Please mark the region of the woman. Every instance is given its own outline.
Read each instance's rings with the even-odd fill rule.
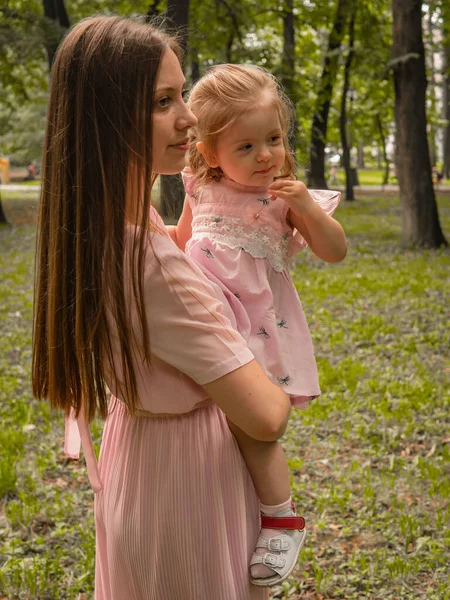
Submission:
[[[284,433],[289,411],[288,395],[270,382],[233,326],[236,322],[220,288],[209,281],[173,244],[156,212],[149,207],[151,186],[156,174],[176,174],[184,167],[188,129],[197,121],[184,102],[184,81],[177,42],[152,26],[116,17],[94,17],[81,22],[70,31],[58,51],[53,68],[45,146],[38,233],[33,352],[33,391],[38,398],[47,398],[53,407],[75,412],[82,422],[98,413],[107,419],[102,442],[95,507],[97,541],[96,600],[259,600],[267,597],[265,590],[249,585],[248,565],[258,533],[259,505],[249,475],[227,423],[227,418],[253,438],[272,443]],[[114,395],[108,407],[108,388]]]

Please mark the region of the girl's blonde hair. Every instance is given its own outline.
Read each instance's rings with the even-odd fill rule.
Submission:
[[[295,177],[296,168],[294,155],[289,146],[288,137],[293,120],[293,106],[282,90],[281,86],[272,75],[258,66],[223,64],[212,67],[194,86],[189,97],[189,105],[198,120],[198,124],[190,130],[190,145],[188,153],[188,163],[196,179],[196,183],[199,187],[209,179],[220,181],[223,173],[220,167],[213,168],[208,165],[196,146],[201,140],[210,150],[215,151],[218,136],[233,124],[242,114],[255,108],[259,104],[271,104],[277,109],[281,125],[283,142],[286,152],[286,157],[281,177]]]

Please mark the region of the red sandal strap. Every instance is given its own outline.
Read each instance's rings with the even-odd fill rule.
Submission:
[[[261,515],[261,528],[277,529],[298,530],[303,530],[305,527],[305,519],[300,516],[293,516],[277,517],[271,516]]]

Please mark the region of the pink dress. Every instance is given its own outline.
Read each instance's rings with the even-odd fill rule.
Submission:
[[[150,233],[144,285],[152,358],[150,367],[139,359],[141,336],[131,297],[130,302],[137,340],[136,355],[140,409],[173,416],[128,416],[121,400],[113,400],[104,431],[98,468],[89,447],[87,427],[82,421],[78,423],[87,460],[89,476],[95,490],[96,551],[95,600],[263,600],[268,598],[268,592],[249,583],[248,567],[259,532],[259,502],[245,464],[221,410],[208,399],[202,386],[252,361],[253,355],[235,328],[236,322],[219,286],[208,281],[199,268],[174,245],[156,212],[152,209],[151,218],[160,232]],[[80,442],[71,421],[67,430],[66,450],[75,456]],[[119,356],[115,356],[115,370],[120,378]],[[113,378],[106,382],[114,394]]]
[[[212,180],[199,188],[189,169],[184,169],[183,179],[192,213],[192,235],[186,246],[185,252],[215,280],[222,282],[226,288],[225,293],[229,301],[237,297],[242,307],[236,315],[238,331],[242,334],[252,352],[273,382],[283,387],[290,394],[292,406],[304,408],[309,401],[320,394],[318,376],[312,341],[302,306],[288,270],[288,259],[307,245],[304,238],[287,224],[288,205],[280,199],[270,200],[267,188],[244,186],[224,177],[220,182]],[[331,216],[340,202],[340,192],[310,190],[311,196]]]

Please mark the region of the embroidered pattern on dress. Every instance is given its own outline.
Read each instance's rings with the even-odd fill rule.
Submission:
[[[263,335],[265,339],[270,339],[270,336],[266,330],[262,325],[259,329],[259,333],[258,331],[257,335]]]
[[[280,385],[288,385],[288,383],[290,380],[290,378],[288,374],[287,376],[283,378],[277,377],[277,379]]]
[[[286,325],[286,320],[282,318],[278,323],[277,321],[277,325],[279,328],[283,328],[287,329],[288,327]]]
[[[288,257],[289,237],[276,232],[272,227],[262,224],[256,228],[249,226],[245,227],[240,217],[222,216],[220,222],[213,222],[210,215],[196,215],[193,220],[191,240],[208,238],[212,241],[222,244],[232,249],[241,248],[256,258],[267,258],[274,270],[281,273],[288,267]]]
[[[212,252],[207,248],[201,248],[202,251],[205,252],[206,256],[209,258],[214,258],[214,256]]]

